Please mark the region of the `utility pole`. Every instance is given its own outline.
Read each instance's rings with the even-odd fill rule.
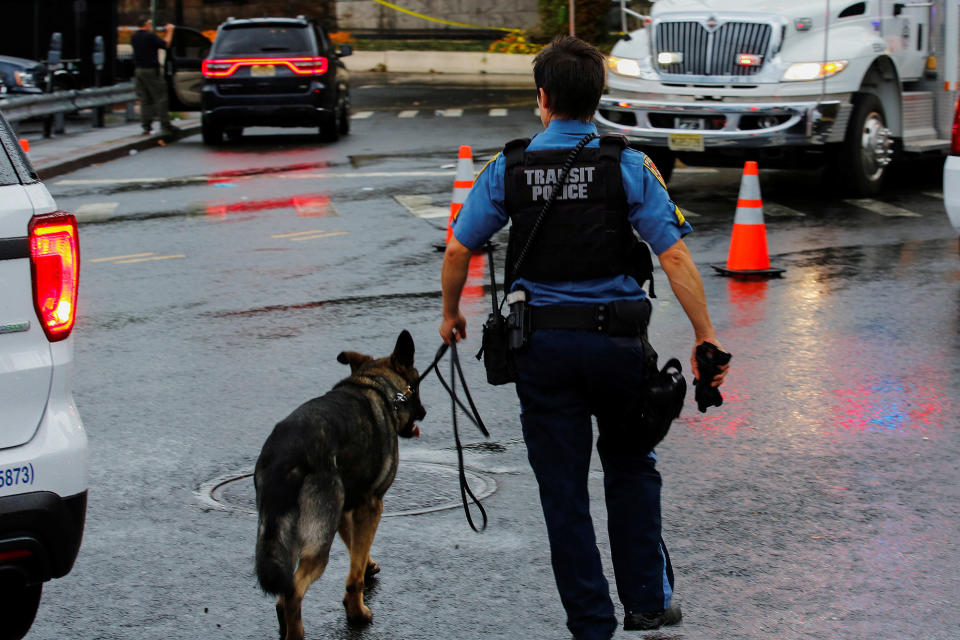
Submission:
[[[569,36],[576,36],[575,27],[575,0],[569,0]]]

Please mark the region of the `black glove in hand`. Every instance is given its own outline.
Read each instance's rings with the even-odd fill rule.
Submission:
[[[721,350],[710,342],[704,342],[697,346],[695,354],[700,377],[694,381],[695,387],[695,397],[700,412],[705,413],[708,407],[723,405],[723,399],[718,387],[711,386],[714,377],[720,373],[720,367],[728,363],[732,357],[730,353]]]

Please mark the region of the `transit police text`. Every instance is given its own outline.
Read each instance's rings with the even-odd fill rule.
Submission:
[[[588,184],[593,182],[596,169],[595,165],[585,167],[575,167],[570,169],[566,183],[562,188],[557,198],[561,200],[584,200],[588,198]],[[559,179],[561,169],[531,169],[524,171],[526,178],[526,184],[532,188],[532,199],[536,201],[549,199]]]

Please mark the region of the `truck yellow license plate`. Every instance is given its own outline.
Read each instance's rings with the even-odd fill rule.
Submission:
[[[269,64],[271,65],[252,65],[250,73],[252,77],[270,77],[275,76],[275,65]]]
[[[704,152],[704,140],[702,134],[672,133],[669,134],[668,145],[669,149],[675,151],[681,151]]]

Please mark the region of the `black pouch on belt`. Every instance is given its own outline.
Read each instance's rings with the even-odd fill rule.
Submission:
[[[718,387],[711,386],[712,379],[720,373],[719,367],[728,363],[733,355],[723,351],[711,343],[705,342],[697,346],[695,353],[700,378],[695,380],[695,396],[699,411],[703,413],[711,406],[719,406],[723,405],[723,399]]]
[[[506,318],[497,310],[489,314],[482,330],[482,346],[477,355],[478,360],[482,357],[488,383],[492,385],[501,385],[516,382],[516,371],[513,356],[509,343],[509,331]]]

